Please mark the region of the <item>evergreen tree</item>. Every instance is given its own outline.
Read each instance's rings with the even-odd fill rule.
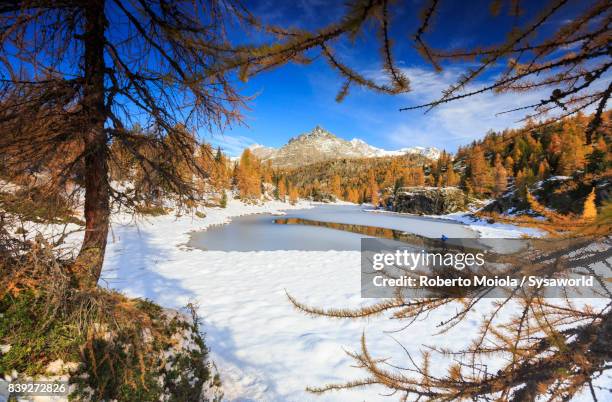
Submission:
[[[226,208],[227,206],[228,199],[227,194],[225,190],[223,190],[222,193],[220,201],[220,204],[219,204],[221,208]]]
[[[576,170],[583,169],[585,164],[585,155],[583,143],[583,137],[580,133],[578,125],[572,119],[568,119],[566,125],[562,139],[560,155],[557,170],[560,175],[572,175]]]
[[[216,152],[215,156],[215,160],[217,163],[221,163],[223,160],[223,154],[220,146],[218,146]]]
[[[596,174],[602,173],[609,169],[612,162],[610,158],[610,153],[604,140],[603,137],[600,137],[590,153],[587,156],[587,160],[588,162],[586,168],[587,172],[591,173]]]

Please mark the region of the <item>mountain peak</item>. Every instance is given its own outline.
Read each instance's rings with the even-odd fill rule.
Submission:
[[[439,151],[435,148],[424,148],[420,147],[406,148],[395,151],[387,151],[370,145],[358,138],[353,138],[350,142],[334,135],[319,125],[317,125],[309,132],[304,133],[292,138],[282,148],[254,147],[250,148],[258,158],[264,161],[271,160],[275,166],[290,167],[302,166],[321,161],[343,158],[361,158],[395,156],[410,154],[419,154],[431,159],[438,159]]]
[[[289,142],[290,143],[294,141],[302,141],[312,139],[316,140],[320,138],[337,139],[337,137],[319,125],[316,125],[314,129],[309,132],[303,133],[297,136],[290,139]]]
[[[331,134],[330,132],[326,130],[322,127],[320,125],[316,125],[314,129],[309,133],[312,135],[316,135]]]

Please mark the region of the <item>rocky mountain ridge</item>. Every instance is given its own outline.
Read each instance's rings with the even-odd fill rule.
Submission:
[[[339,138],[320,126],[316,126],[312,131],[304,133],[290,139],[287,144],[279,148],[266,147],[261,145],[255,144],[249,147],[252,153],[264,162],[270,160],[273,165],[279,167],[297,167],[328,160],[347,158],[361,158],[395,156],[410,154],[418,154],[431,159],[438,159],[441,153],[437,148],[429,147],[408,147],[393,151],[389,151],[369,145],[365,141],[355,138],[350,141]]]

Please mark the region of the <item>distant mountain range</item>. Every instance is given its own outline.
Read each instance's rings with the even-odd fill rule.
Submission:
[[[270,160],[275,167],[297,167],[328,160],[347,158],[361,158],[395,156],[410,154],[418,154],[431,159],[438,159],[440,155],[440,150],[433,147],[408,147],[393,151],[386,150],[372,146],[361,140],[356,138],[349,141],[339,138],[317,125],[313,130],[290,139],[288,143],[280,148],[275,148],[254,144],[249,147],[252,153],[264,162]]]

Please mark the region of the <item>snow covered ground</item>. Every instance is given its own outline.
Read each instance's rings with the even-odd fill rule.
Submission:
[[[487,303],[481,304],[478,312],[448,333],[436,336],[437,324],[454,312],[454,306],[436,311],[423,320],[413,323],[408,330],[397,332],[403,323],[383,317],[353,321],[307,316],[294,308],[287,298],[287,292],[308,305],[331,307],[358,307],[372,301],[360,298],[360,254],[356,251],[263,251],[241,252],[204,251],[187,247],[190,232],[229,222],[233,217],[257,213],[283,214],[284,210],[310,208],[312,204],[302,202],[294,206],[274,201],[250,206],[230,198],[227,208],[202,208],[207,217],[166,215],[134,221],[130,215],[114,215],[101,285],[121,290],[131,296],[149,298],[167,307],[181,307],[190,302],[197,304],[212,357],[221,375],[226,401],[319,401],[390,400],[382,396],[389,390],[374,388],[334,392],[318,396],[305,392],[306,387],[364,378],[365,372],[353,367],[354,361],[344,352],[359,350],[361,334],[365,333],[370,351],[377,357],[395,357],[390,363],[406,367],[405,351],[394,340],[399,341],[417,360],[425,344],[458,349],[473,340],[479,325],[479,317],[488,307]],[[473,220],[464,213],[434,217],[460,221],[484,237],[509,238],[538,233],[506,224],[490,224],[482,220]],[[448,359],[433,355],[432,370],[446,370]],[[58,236],[63,227],[51,225],[42,229]],[[82,233],[68,235],[69,243],[78,244]],[[42,227],[27,227],[28,238]]]
[[[481,237],[490,238],[520,238],[524,236],[537,237],[542,236],[546,233],[541,230],[533,228],[521,227],[515,225],[496,222],[494,223],[488,223],[486,220],[474,217],[464,212],[458,212],[439,216],[430,216],[439,218],[452,220],[463,223],[465,225],[478,232]]]
[[[423,217],[445,220],[450,220],[461,223],[478,233],[480,237],[487,238],[497,238],[501,239],[520,238],[525,236],[534,237],[542,236],[546,233],[538,229],[496,222],[494,223],[489,223],[484,219],[474,217],[471,212],[456,212],[443,215],[423,215]],[[408,215],[408,214],[370,208],[371,206],[363,209],[366,211],[389,215],[395,214],[398,215]]]
[[[379,357],[404,356],[403,351],[391,337],[397,339],[416,357],[425,343],[456,348],[468,344],[477,331],[478,319],[471,319],[443,336],[432,336],[446,312],[441,310],[412,325],[408,331],[389,333],[400,328],[402,324],[384,317],[352,321],[307,316],[295,309],[287,298],[286,292],[309,305],[333,307],[356,307],[370,302],[360,298],[360,253],[355,251],[275,251],[241,252],[204,251],[187,248],[188,232],[227,222],[233,216],[255,213],[281,213],[284,209],[309,207],[304,202],[294,206],[277,202],[269,202],[263,205],[246,205],[231,199],[226,209],[205,208],[206,217],[184,216],[178,218],[171,215],[152,218],[135,224],[127,218],[114,224],[103,272],[103,282],[130,295],[150,298],[168,307],[179,307],[189,302],[197,304],[212,357],[220,371],[226,398],[232,401],[312,401],[382,400],[383,389],[371,388],[331,393],[318,396],[306,392],[305,387],[362,378],[366,373],[352,366],[353,362],[343,350],[358,350],[360,337],[364,333],[372,351]],[[520,228],[496,226],[494,232],[484,230],[486,222],[467,223],[479,227],[484,235],[516,237]],[[445,367],[447,362],[435,358],[432,367]],[[401,366],[407,364],[403,360],[393,362]]]

